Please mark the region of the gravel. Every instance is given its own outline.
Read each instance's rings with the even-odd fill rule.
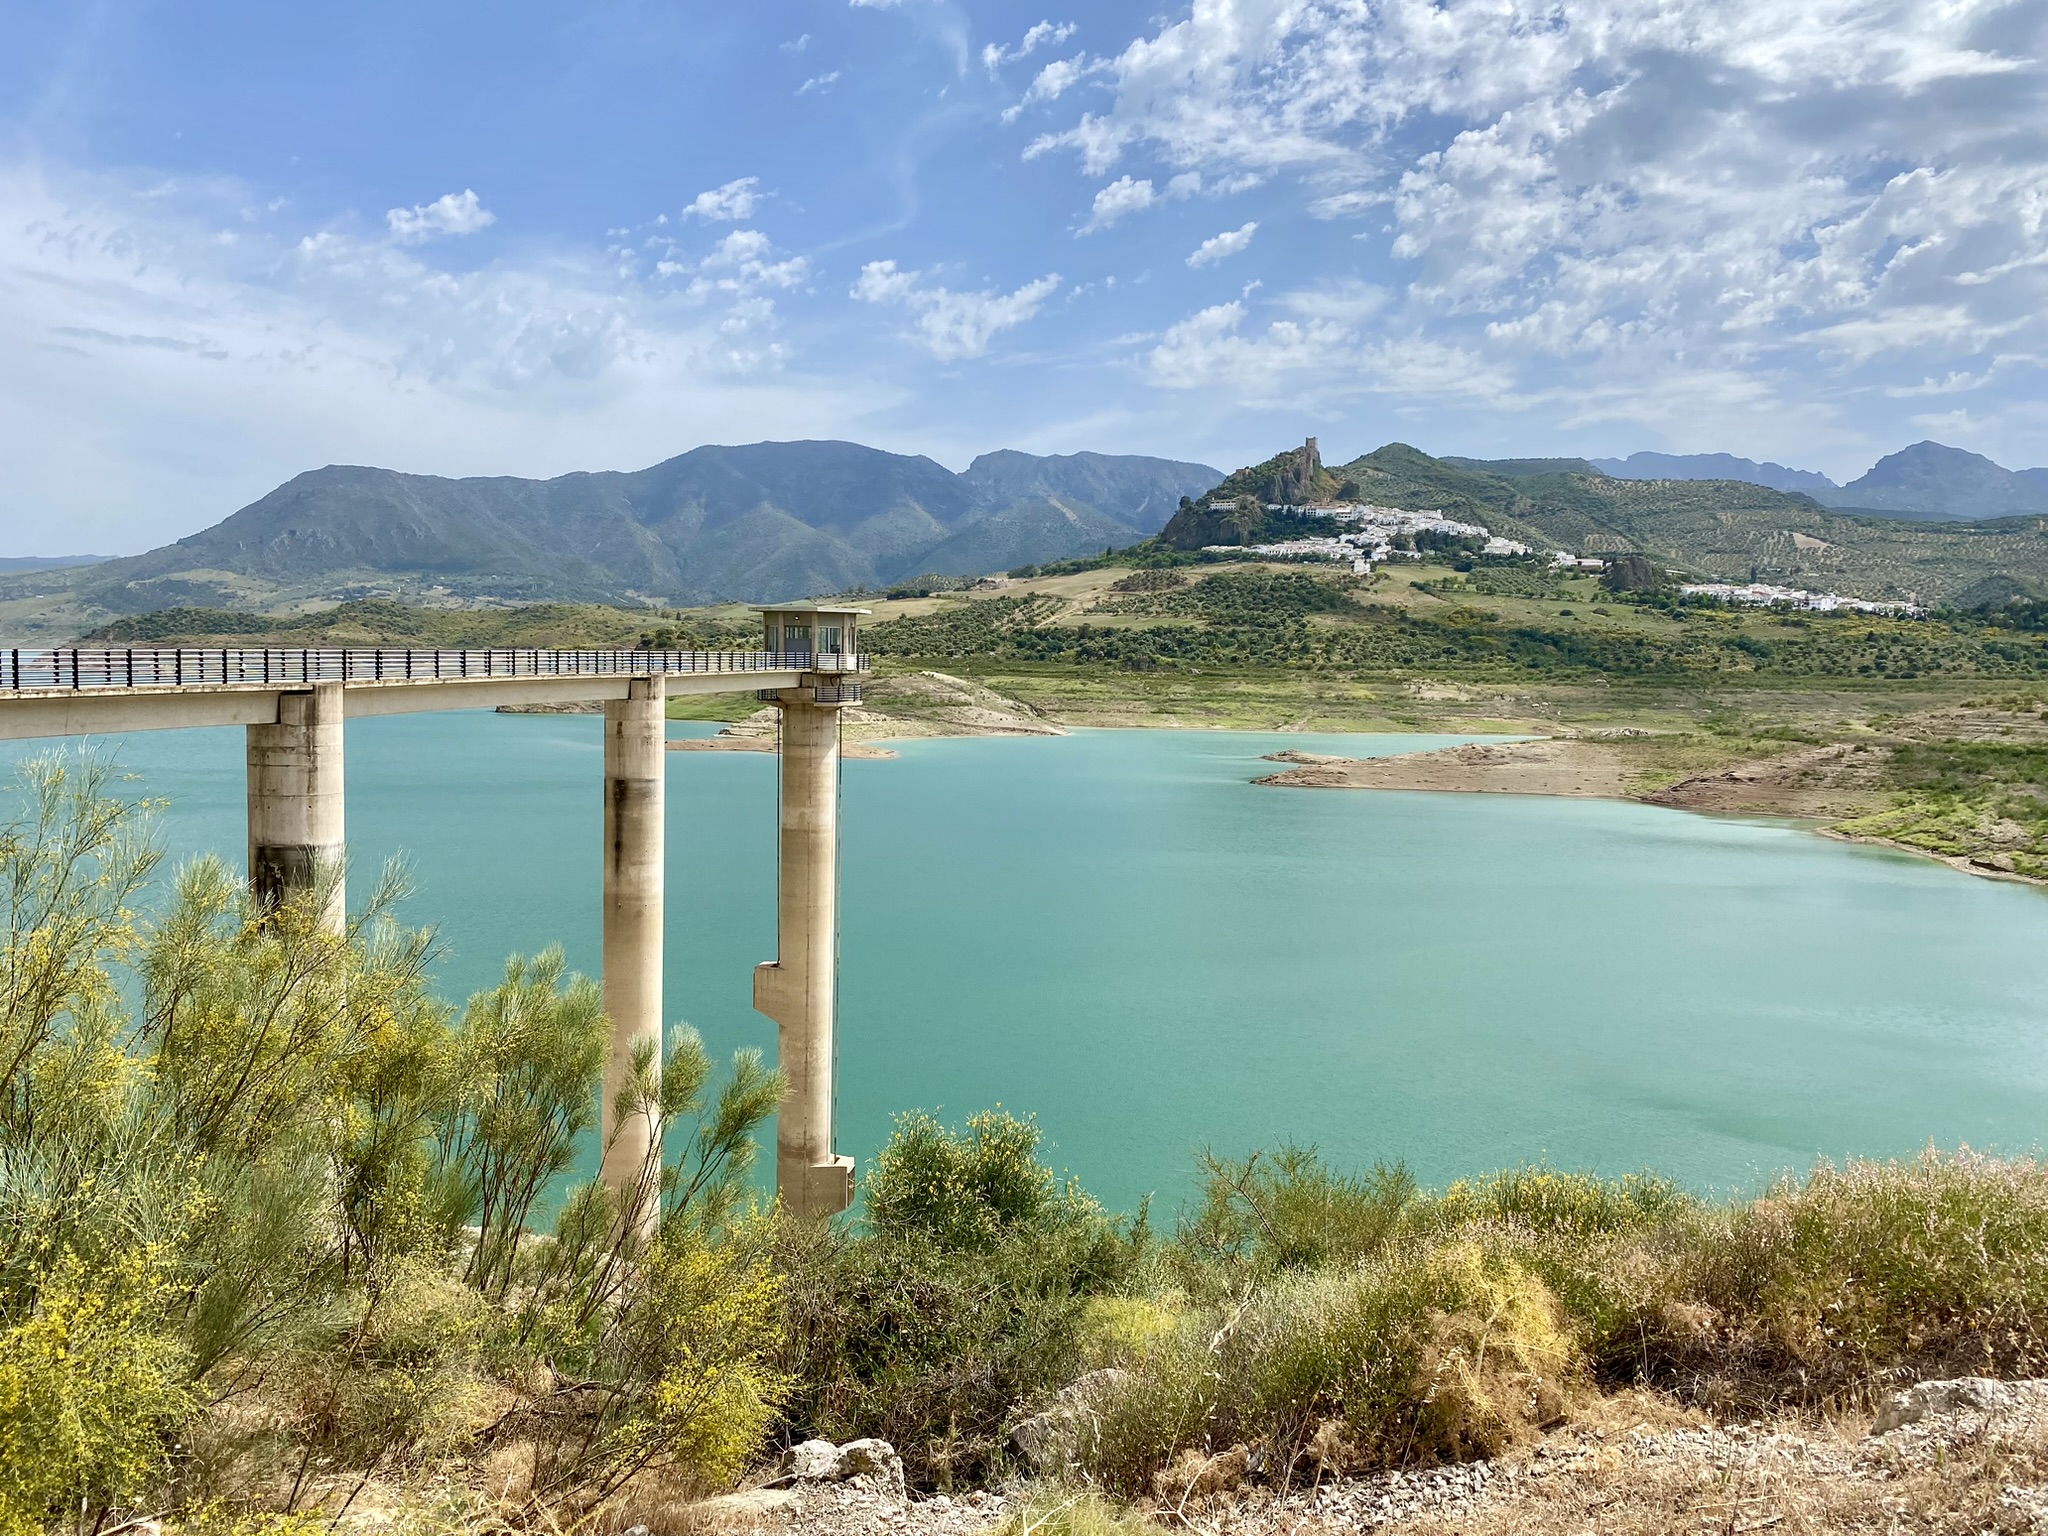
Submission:
[[[1668,1500],[1674,1486],[1698,1490],[1689,1529],[1735,1532],[1813,1529],[1810,1513],[1844,1490],[1860,1506],[1882,1502],[1888,1483],[1924,1488],[1925,1477],[1989,1443],[2048,1446],[2048,1381],[2006,1383],[2001,1393],[1920,1391],[1926,1415],[1879,1433],[1860,1433],[1862,1424],[1688,1424],[1675,1427],[1566,1427],[1525,1451],[1490,1462],[1381,1472],[1279,1491],[1251,1486],[1157,1513],[1167,1522],[1235,1536],[1315,1536],[1342,1531],[1431,1531],[1479,1520],[1487,1530],[1521,1530],[1517,1510],[1554,1514],[1565,1504],[1585,1513],[1577,1528],[1599,1528],[1603,1509],[1620,1512],[1636,1486],[1654,1487]],[[999,1493],[900,1498],[885,1480],[862,1474],[840,1482],[803,1484],[783,1493],[733,1496],[710,1525],[740,1536],[975,1536],[996,1526],[1029,1494],[1026,1486]],[[2048,1480],[2001,1486],[1996,1530],[2048,1532]],[[1988,1402],[1993,1406],[1939,1411],[1949,1402]],[[1787,1511],[1808,1513],[1787,1525]]]

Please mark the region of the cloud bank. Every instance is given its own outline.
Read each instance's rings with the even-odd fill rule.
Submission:
[[[1572,419],[1670,420],[1679,401],[1657,396],[1661,380],[1690,380],[1694,409],[1734,419],[1782,397],[1804,431],[1815,393],[1910,388],[1961,396],[1992,369],[2039,371],[2048,350],[2048,9],[2040,0],[1956,0],[1940,5],[1837,0],[1332,0],[1197,0],[1189,14],[1139,37],[1104,66],[1110,99],[1032,140],[1025,155],[1071,154],[1084,176],[1123,173],[1097,196],[1092,228],[1145,205],[1135,192],[1168,171],[1219,181],[1286,178],[1316,215],[1345,227],[1406,280],[1406,300],[1367,326],[1309,332],[1286,316],[1261,326],[1250,310],[1206,308],[1186,318],[1169,347],[1176,384],[1204,376],[1227,388],[1317,369],[1316,345],[1355,363],[1454,356],[1528,404],[1579,391]],[[1330,387],[1379,387],[1360,373]]]

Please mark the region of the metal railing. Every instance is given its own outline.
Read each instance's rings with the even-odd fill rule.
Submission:
[[[0,691],[178,686],[207,687],[345,682],[450,681],[468,679],[772,672],[855,673],[868,670],[865,656],[808,653],[611,650],[584,651],[498,648],[481,650],[72,647],[0,650]]]

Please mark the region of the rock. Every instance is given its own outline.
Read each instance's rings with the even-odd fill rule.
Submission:
[[[785,1454],[780,1471],[781,1477],[794,1481],[835,1481],[839,1479],[839,1447],[830,1441],[819,1439],[800,1443]]]
[[[2001,1382],[1989,1378],[1971,1377],[1920,1383],[1890,1397],[1873,1422],[1870,1433],[1878,1436],[1933,1415],[1973,1412],[1989,1413],[2007,1405],[2012,1399],[2011,1389]]]
[[[775,1482],[836,1483],[859,1477],[869,1478],[883,1492],[899,1500],[904,1499],[906,1486],[901,1458],[888,1441],[866,1437],[839,1446],[825,1440],[808,1440],[790,1449],[783,1457]]]
[[[838,1479],[863,1475],[872,1476],[888,1492],[898,1499],[905,1498],[905,1476],[900,1456],[889,1442],[876,1438],[865,1438],[849,1442],[838,1448]]]

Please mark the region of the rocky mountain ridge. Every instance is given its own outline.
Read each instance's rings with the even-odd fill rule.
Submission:
[[[296,602],[390,596],[418,601],[573,601],[678,605],[783,599],[881,584],[919,573],[976,574],[1133,543],[1160,527],[1182,496],[1204,490],[1222,476],[1208,466],[1139,456],[986,454],[958,475],[933,460],[830,440],[702,447],[641,471],[576,473],[543,481],[498,476],[454,479],[334,464],[302,474],[208,529],[141,555],[16,580],[0,597],[68,593],[83,614],[135,613],[184,604],[272,610]]]
[[[1875,511],[1928,520],[1970,520],[2048,512],[2048,470],[2009,471],[1985,456],[1927,440],[1884,457],[1864,475],[1837,490],[1816,492],[1817,499],[1838,508]]]

